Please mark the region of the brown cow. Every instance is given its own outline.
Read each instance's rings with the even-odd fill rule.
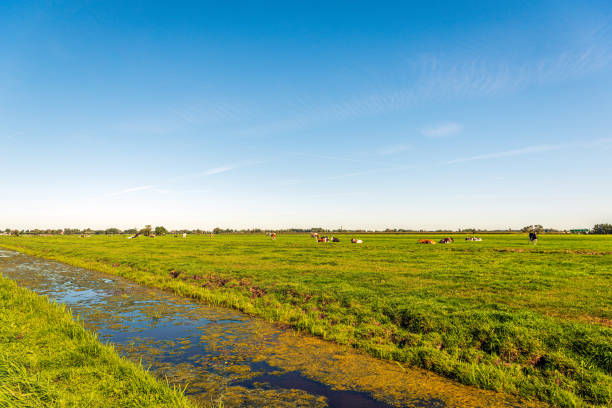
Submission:
[[[437,243],[433,240],[429,239],[420,239],[419,238],[418,243],[423,244],[435,244]]]

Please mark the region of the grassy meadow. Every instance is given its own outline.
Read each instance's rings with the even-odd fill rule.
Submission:
[[[14,408],[37,407],[181,407],[193,407],[180,390],[170,388],[166,383],[158,381],[140,367],[120,357],[111,346],[101,344],[93,334],[85,330],[78,321],[74,321],[70,312],[61,305],[54,304],[26,289],[18,287],[14,282],[0,276],[0,370],[0,407]]]
[[[375,356],[428,369],[463,383],[544,401],[556,406],[612,406],[612,236],[540,235],[537,247],[528,244],[526,234],[482,234],[483,242],[465,242],[465,235],[454,234],[455,244],[418,245],[417,238],[440,239],[440,235],[423,233],[418,235],[366,234],[340,235],[340,243],[318,243],[306,235],[281,235],[274,241],[264,235],[234,235],[140,238],[129,240],[124,236],[0,237],[1,247],[126,277],[146,285],[163,288],[210,303],[227,306],[343,344],[349,344]],[[364,244],[350,244],[351,237],[364,239]]]

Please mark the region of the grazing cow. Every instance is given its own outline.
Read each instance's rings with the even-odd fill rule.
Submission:
[[[185,234],[184,232],[182,235],[182,238],[186,238],[187,236],[186,232]]]
[[[423,244],[435,244],[437,243],[433,240],[429,239],[420,239],[419,238],[418,243]]]
[[[443,244],[447,244],[455,242],[454,241],[454,239],[449,237],[445,238],[444,238],[439,241],[439,243]]]
[[[537,245],[537,240],[538,240],[536,232],[530,232],[529,235],[529,242],[534,244],[534,246]]]
[[[331,240],[331,242],[340,242],[340,239],[336,237],[332,237]]]
[[[318,238],[317,241],[321,243],[329,242],[329,238],[326,236],[322,236]]]
[[[319,234],[315,232],[311,232],[311,238],[319,239],[317,238],[319,238]]]
[[[364,242],[360,239],[358,239],[352,238],[351,241],[351,243],[358,244],[360,244]]]

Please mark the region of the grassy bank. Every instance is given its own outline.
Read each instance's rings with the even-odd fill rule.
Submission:
[[[120,357],[111,346],[101,344],[92,333],[85,330],[80,323],[73,321],[71,314],[63,306],[50,303],[47,299],[17,286],[14,282],[0,276],[0,407],[192,407],[190,403],[180,390],[172,389],[165,383],[158,381],[140,367]]]
[[[275,242],[262,235],[190,236],[186,239],[170,237],[127,239],[123,237],[0,237],[1,246],[83,267],[123,276],[144,284],[172,290],[179,294],[234,308],[297,328],[339,343],[352,345],[376,356],[426,368],[466,384],[542,400],[558,406],[609,406],[612,401],[612,237],[542,235],[537,247],[529,246],[525,235],[486,235],[483,242],[466,242],[460,235],[452,245],[417,245],[417,238],[437,238],[426,235],[358,235],[366,242],[362,245],[351,245],[348,236],[341,236],[341,243],[318,244],[304,235],[280,236]]]

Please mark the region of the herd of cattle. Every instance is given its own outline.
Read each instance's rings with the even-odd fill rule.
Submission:
[[[436,241],[431,239],[420,239],[419,238],[418,243],[423,244],[436,244]],[[439,241],[440,244],[449,244],[454,242],[454,239],[450,237],[446,237],[448,238],[444,238]],[[468,241],[482,241],[482,238],[474,237],[466,237],[465,240]]]
[[[316,239],[316,241],[320,243],[335,242],[340,242],[339,238],[332,236],[331,238],[326,236],[320,236],[318,233],[314,232],[310,234],[312,238]],[[449,244],[454,242],[454,239],[451,237],[445,237],[438,242],[441,244]],[[419,239],[417,243],[424,244],[436,244],[437,242],[431,239]],[[465,240],[468,241],[482,241],[482,238],[474,237],[466,237]],[[364,242],[360,239],[352,238],[351,243],[357,244],[361,244]]]
[[[340,242],[339,238],[332,236],[331,237],[325,236],[320,236],[317,232],[312,232],[310,236],[320,243],[335,242]],[[449,244],[454,242],[454,240],[451,236],[440,240],[438,243],[443,244]],[[420,244],[436,244],[436,241],[431,239],[419,239],[418,242]],[[482,241],[482,238],[476,237],[466,237],[465,240],[468,241]],[[352,238],[350,243],[357,244],[361,244],[364,242],[360,239]],[[275,240],[277,236],[276,232],[268,232],[267,235],[273,240]],[[142,234],[139,232],[134,235],[127,238],[129,239],[136,238]],[[188,234],[183,233],[181,238],[186,238]],[[155,237],[155,234],[151,234],[150,237]],[[214,234],[211,233],[210,235],[212,238]],[[533,241],[533,240],[530,234],[530,240]],[[536,243],[538,238],[535,238]],[[175,237],[179,236],[177,234]]]
[[[320,236],[318,233],[315,232],[311,233],[311,238],[317,239],[315,240],[320,243],[333,242],[340,242],[340,239],[336,237],[332,236],[331,238],[326,236]],[[364,242],[360,239],[351,238],[351,243],[356,244],[361,244]]]

